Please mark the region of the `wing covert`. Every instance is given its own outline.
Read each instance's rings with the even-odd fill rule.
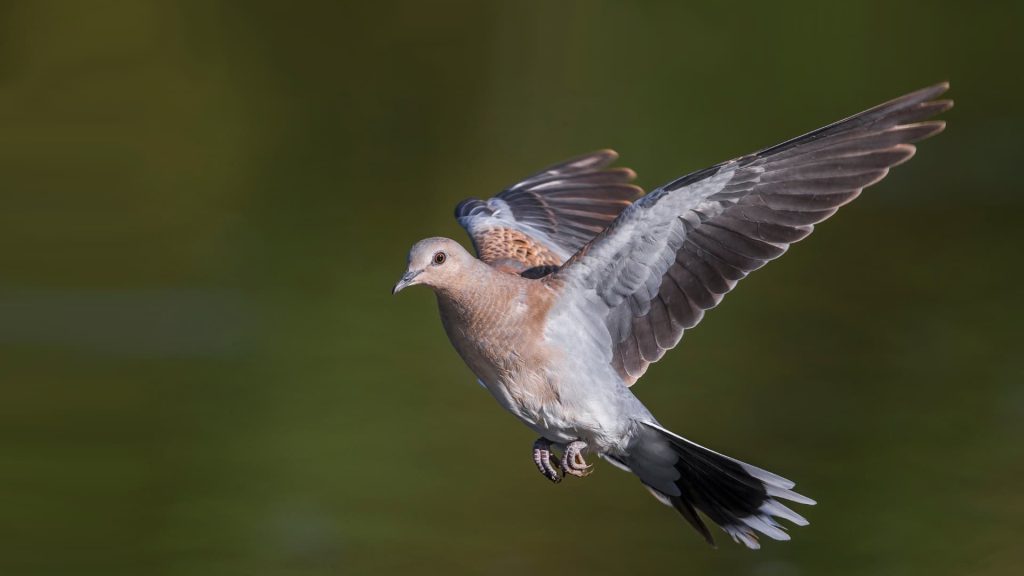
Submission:
[[[916,152],[913,143],[943,131],[945,123],[927,119],[952,107],[950,100],[933,100],[949,88],[946,83],[920,90],[778,145],[679,178],[637,200],[547,281],[562,284],[558,312],[585,326],[588,333],[600,333],[598,340],[609,346],[608,359],[630,385],[680,340],[685,330],[698,325],[706,310],[714,307],[745,276],[786,251],[790,245],[809,235],[815,226],[859,195],[862,189],[882,179],[892,167],[909,159]]]
[[[547,273],[556,268],[610,224],[620,212],[644,192],[631,183],[636,174],[627,168],[607,168],[619,155],[611,150],[602,150],[552,166],[527,178],[485,201],[473,198],[462,201],[455,209],[456,220],[468,231],[480,260],[519,274],[528,270]]]

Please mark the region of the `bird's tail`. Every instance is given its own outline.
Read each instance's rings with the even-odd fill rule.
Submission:
[[[781,503],[777,499],[812,505],[814,501],[791,490],[796,484],[775,474],[712,451],[653,424],[642,424],[642,429],[623,458],[608,458],[637,475],[659,501],[674,508],[713,545],[713,538],[697,511],[718,525],[736,541],[754,549],[759,548],[757,532],[776,540],[789,540],[789,536],[775,518],[782,518],[800,526],[808,524],[804,518]]]

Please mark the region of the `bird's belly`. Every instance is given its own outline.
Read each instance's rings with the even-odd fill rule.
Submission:
[[[484,382],[484,386],[491,392],[501,406],[511,413],[532,430],[541,436],[555,442],[567,443],[580,437],[580,428],[579,423],[575,421],[564,411],[558,402],[542,402],[524,401],[520,394],[512,393],[507,385],[500,383],[491,385]]]
[[[524,374],[520,373],[517,378],[508,378],[503,375],[493,375],[489,378],[483,376],[480,381],[491,393],[501,406],[539,433],[552,432],[570,425],[553,385],[543,374],[536,373]]]
[[[538,434],[554,442],[565,443],[580,439],[588,443],[592,450],[601,452],[624,442],[630,414],[616,389],[628,390],[618,382],[612,369],[598,370],[593,367],[579,367],[571,359],[573,355],[563,348],[545,345],[541,335],[534,339],[525,338],[517,324],[504,325],[515,318],[508,316],[503,323],[493,324],[471,336],[458,326],[445,321],[445,327],[456,350],[484,387],[492,394],[499,404]]]
[[[537,434],[554,442],[563,444],[576,440],[584,440],[594,452],[614,451],[627,439],[630,420],[619,402],[610,401],[600,394],[572,394],[577,387],[549,380],[547,386],[524,385],[523,378],[510,382],[499,378],[491,381],[481,379],[481,383],[488,389],[502,407],[509,411]]]
[[[556,378],[552,378],[547,357],[532,350],[504,346],[481,339],[453,337],[452,341],[460,355],[484,387],[491,393],[501,406],[539,433],[563,427],[565,419],[562,413]]]

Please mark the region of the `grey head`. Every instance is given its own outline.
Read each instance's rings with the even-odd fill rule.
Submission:
[[[434,237],[419,241],[410,249],[407,270],[393,288],[393,295],[409,286],[423,284],[436,289],[442,289],[455,287],[465,280],[465,274],[476,262],[476,258],[468,252],[456,241],[442,237]]]

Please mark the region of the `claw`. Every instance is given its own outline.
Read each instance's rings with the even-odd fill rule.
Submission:
[[[587,464],[582,453],[587,447],[586,443],[580,440],[576,440],[566,445],[561,465],[563,472],[567,474],[582,478],[592,473],[592,465]]]
[[[557,457],[551,453],[551,442],[544,438],[539,438],[534,442],[533,449],[533,456],[534,462],[540,472],[549,480],[554,483],[558,483],[563,479],[558,471],[560,463]]]

